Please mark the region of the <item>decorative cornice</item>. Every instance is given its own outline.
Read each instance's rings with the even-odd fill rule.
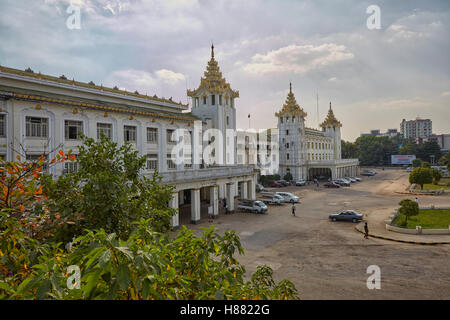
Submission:
[[[334,114],[331,105],[331,101],[327,116],[324,122],[319,125],[323,128],[343,127],[342,126],[342,125],[336,118]]]
[[[231,89],[230,85],[223,77],[217,62],[214,57],[214,47],[212,44],[211,51],[211,58],[208,63],[207,69],[204,73],[204,77],[202,77],[200,81],[200,85],[197,89],[193,90],[187,90],[187,95],[191,97],[196,97],[202,89],[213,94],[219,93],[218,94],[226,93],[230,92],[232,98],[239,98],[239,91]]]
[[[129,92],[125,90],[121,90],[116,87],[112,88],[105,87],[102,85],[99,86],[94,84],[93,82],[85,83],[73,80],[68,80],[65,76],[57,77],[46,75],[40,73],[36,73],[29,68],[24,71],[7,67],[0,66],[0,72],[26,77],[54,82],[56,83],[75,86],[88,89],[93,89],[102,92],[106,92],[131,97],[147,100],[150,102],[152,101],[165,103],[170,104],[174,106],[188,107],[189,106],[180,102],[175,102],[170,99],[166,99],[160,98],[155,95],[151,96],[145,95],[140,94],[136,92]]]
[[[60,99],[38,95],[32,95],[20,93],[12,93],[12,98],[19,100],[44,103],[59,104],[75,107],[79,107],[81,109],[86,108],[99,110],[107,112],[116,112],[130,114],[135,115],[148,116],[154,118],[158,118],[167,119],[191,122],[199,119],[195,118],[197,117],[185,115],[185,116],[172,115],[161,113],[145,111],[135,110],[123,107],[118,107],[99,104],[86,103],[82,102],[64,99]]]
[[[280,112],[275,113],[275,117],[280,117],[286,115],[295,115],[304,118],[308,115],[307,114],[298,104],[292,91],[292,85],[290,82],[290,92],[289,92],[285,102]]]

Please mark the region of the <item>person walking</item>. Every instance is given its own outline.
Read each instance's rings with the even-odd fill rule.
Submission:
[[[225,214],[228,214],[227,206],[226,199],[225,197],[223,200],[223,207],[225,211]]]
[[[419,201],[417,197],[416,197],[414,201],[418,204],[419,204]]]
[[[365,233],[364,238],[367,239],[368,239],[369,231],[367,222],[365,222],[364,229]]]
[[[295,216],[295,212],[296,208],[294,203],[292,203],[292,215]]]

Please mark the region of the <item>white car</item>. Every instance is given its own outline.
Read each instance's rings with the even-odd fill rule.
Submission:
[[[283,197],[284,202],[298,203],[300,202],[299,197],[296,196],[291,193],[287,192],[276,192],[276,194],[281,196],[282,197]]]
[[[301,179],[300,179],[296,181],[295,184],[297,186],[305,186],[306,182],[305,180]]]

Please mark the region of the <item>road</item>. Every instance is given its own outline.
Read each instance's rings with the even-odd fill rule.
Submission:
[[[296,216],[292,217],[290,205],[270,206],[267,214],[238,213],[221,216],[213,222],[219,231],[236,230],[246,253],[238,258],[245,266],[249,275],[256,270],[256,266],[266,264],[273,268],[275,280],[289,279],[296,285],[302,299],[450,299],[450,245],[424,246],[399,243],[371,238],[365,240],[362,234],[355,231],[353,223],[329,221],[328,215],[343,209],[353,209],[363,213],[371,226],[382,227],[382,223],[397,205],[399,201],[408,196],[396,193],[404,191],[408,184],[406,172],[400,170],[385,170],[372,177],[365,177],[363,182],[351,184],[351,187],[336,189],[317,188],[312,186],[300,187],[287,187],[279,190],[292,192],[300,197],[302,203],[297,205]],[[369,265],[378,265],[381,271],[381,290],[369,290],[366,285],[366,281],[369,276],[366,272]],[[421,205],[450,205],[450,196],[423,196],[418,198]],[[191,228],[196,228],[211,225],[207,220]]]

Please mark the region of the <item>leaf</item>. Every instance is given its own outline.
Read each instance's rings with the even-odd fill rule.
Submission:
[[[51,281],[47,279],[46,279],[37,290],[36,292],[36,296],[38,300],[42,300],[47,294],[50,291],[51,287]]]
[[[114,247],[118,250],[123,253],[128,257],[126,258],[133,259],[133,254],[129,249],[128,247]]]
[[[110,250],[107,250],[100,256],[99,261],[100,268],[105,268],[106,266],[109,262],[111,258],[112,254]]]
[[[117,276],[117,281],[119,285],[122,290],[127,290],[128,287],[130,282],[130,271],[127,265],[125,264],[120,264],[117,270],[116,278]]]

